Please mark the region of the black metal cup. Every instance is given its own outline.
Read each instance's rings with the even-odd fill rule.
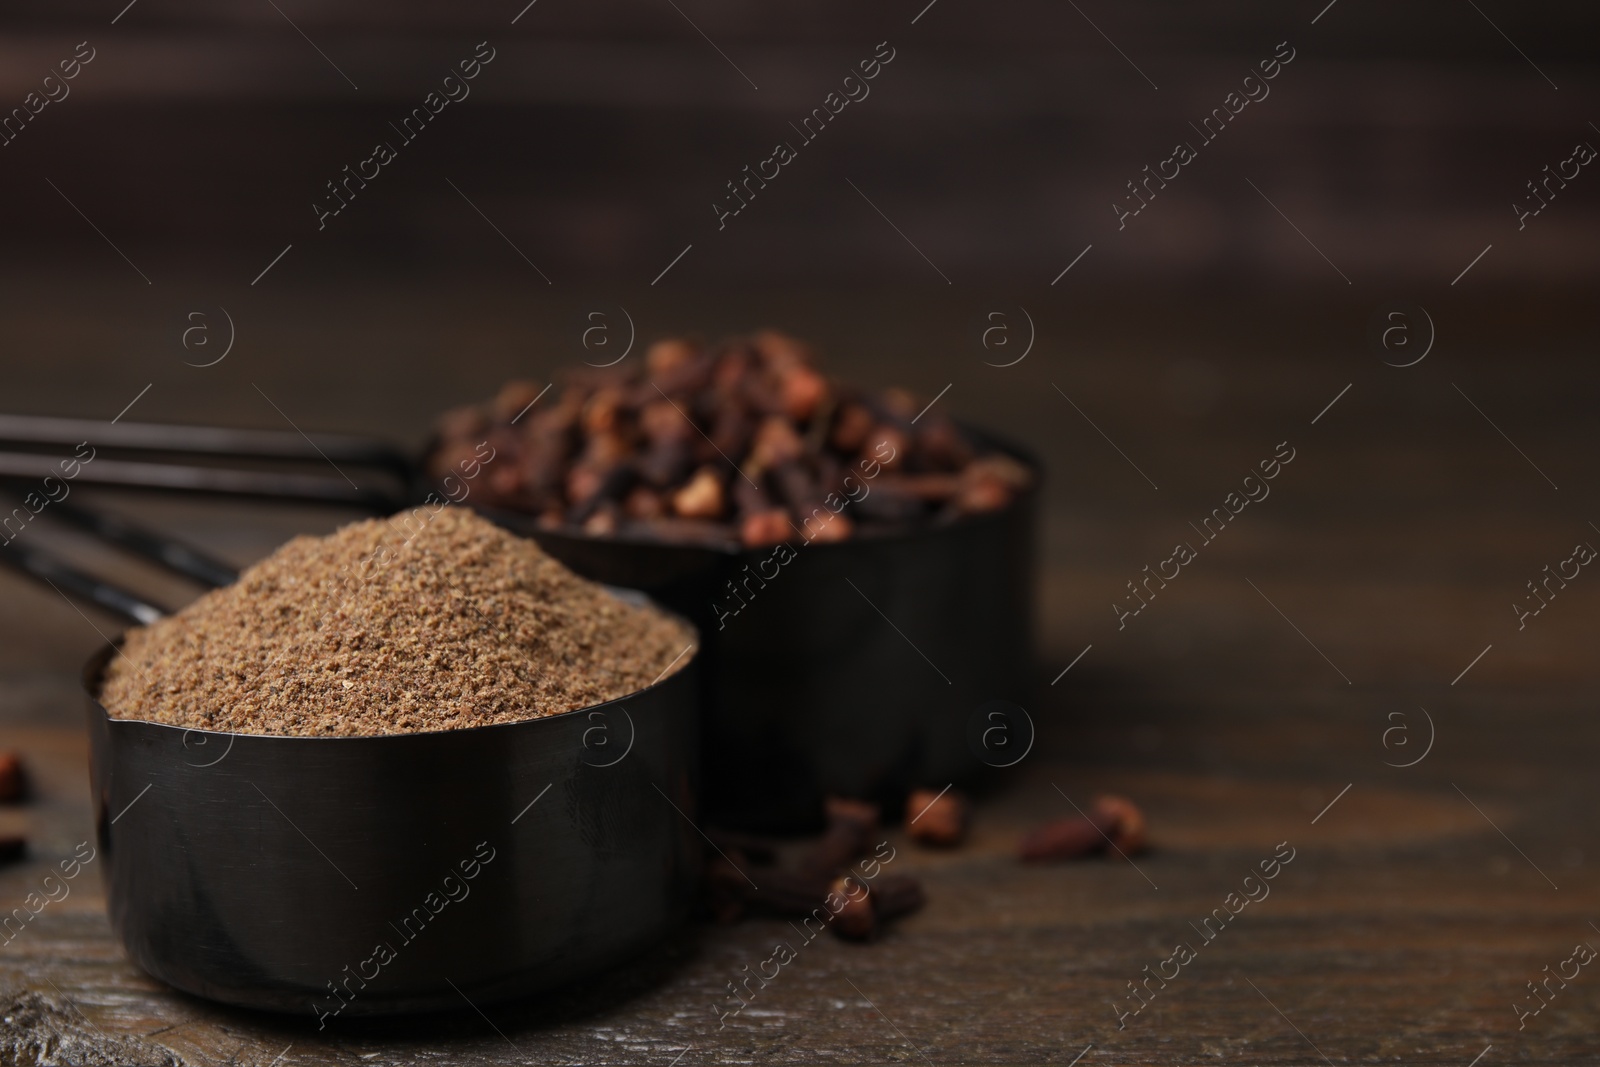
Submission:
[[[699,880],[701,840],[690,818],[696,812],[698,662],[633,696],[588,708],[513,724],[405,735],[317,738],[229,734],[112,718],[97,700],[103,672],[116,648],[106,647],[87,664],[93,805],[112,923],[131,958],[148,973],[186,992],[242,1007],[314,1014],[325,1028],[341,1017],[480,1005],[559,986],[634,957],[685,921]]]
[[[639,589],[695,622],[703,636],[703,808],[709,822],[750,830],[803,831],[819,823],[825,794],[873,799],[894,815],[909,789],[977,781],[1032,742],[1025,710],[1032,687],[1035,543],[1040,467],[1026,451],[970,429],[973,436],[1025,463],[1035,472],[1034,484],[1001,510],[928,526],[831,543],[791,541],[793,560],[775,564],[774,550],[661,543],[639,537],[590,537],[541,528],[526,517],[490,512],[490,517],[538,541],[544,550],[585,578]],[[1003,751],[984,710],[1005,705],[1011,736]]]

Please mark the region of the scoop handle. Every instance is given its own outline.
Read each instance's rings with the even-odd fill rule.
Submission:
[[[344,478],[277,470],[256,470],[183,463],[100,458],[81,466],[76,476],[77,483],[107,485],[158,491],[192,492],[201,494],[292,500],[325,504],[349,505],[385,513],[400,509],[406,502],[403,497],[379,488],[362,489]],[[0,479],[11,481],[59,477],[56,460],[46,454],[0,450]]]
[[[407,479],[414,472],[410,459],[388,442],[349,435],[247,429],[194,425],[119,422],[0,413],[0,441],[10,445],[71,445],[84,440],[100,447],[203,457],[228,457],[267,460],[345,463],[385,468]]]
[[[58,502],[51,506],[51,516],[76,526],[105,542],[125,549],[183,576],[212,588],[229,585],[237,579],[238,571],[227,563],[177,539],[99,509]]]
[[[13,543],[0,544],[0,563],[53,588],[64,596],[74,596],[103,608],[128,621],[142,625],[151,623],[169,614],[167,610],[152,604],[138,595],[76,568],[45,551]]]

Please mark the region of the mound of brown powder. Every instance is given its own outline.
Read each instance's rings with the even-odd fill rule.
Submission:
[[[692,630],[654,609],[632,606],[569,571],[530,541],[510,534],[466,509],[447,507],[435,514],[426,508],[347,526],[324,538],[298,537],[243,573],[236,584],[209,593],[174,616],[132,631],[108,669],[100,699],[112,716],[237,733],[285,735],[367,735],[455,729],[518,721],[586,707],[637,692],[687,663]]]

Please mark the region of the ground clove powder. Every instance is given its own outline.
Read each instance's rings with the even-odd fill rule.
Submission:
[[[174,616],[131,630],[106,674],[100,699],[113,717],[236,733],[305,736],[371,735],[457,729],[529,719],[585,707],[638,692],[690,661],[693,630],[654,608],[631,605],[569,571],[529,540],[510,534],[465,508],[423,508],[392,517],[353,523],[324,538],[298,537],[243,573],[234,585],[210,592]]]

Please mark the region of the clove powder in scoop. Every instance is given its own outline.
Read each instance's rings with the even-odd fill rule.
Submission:
[[[635,693],[685,665],[694,638],[691,628],[655,609],[627,604],[549,557],[535,543],[503,530],[466,508],[446,507],[436,513],[427,508],[349,525],[324,538],[298,537],[243,573],[235,584],[210,592],[175,615],[132,630],[107,669],[100,700],[112,716],[215,731],[294,736],[354,736],[446,730],[525,720],[582,708]]]

